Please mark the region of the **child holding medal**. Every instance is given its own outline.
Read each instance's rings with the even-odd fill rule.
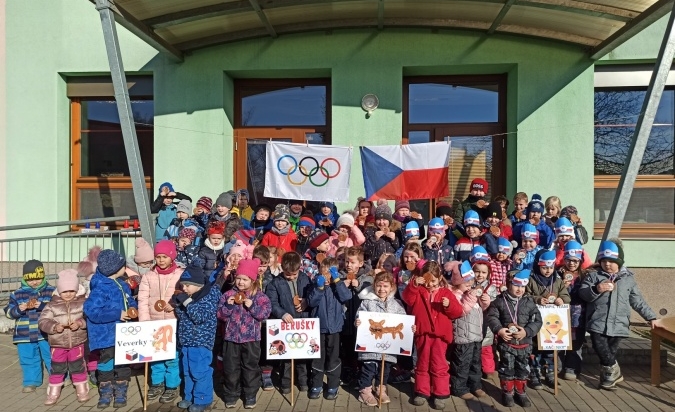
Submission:
[[[530,280],[530,271],[525,269],[520,271],[511,271],[507,276],[507,290],[492,302],[487,312],[486,319],[488,326],[498,338],[498,343],[497,347],[500,357],[498,370],[504,405],[508,407],[514,406],[514,388],[519,404],[524,407],[532,406],[526,394],[526,384],[529,373],[528,362],[532,348],[532,338],[536,336],[542,325],[541,315],[532,296],[525,295],[525,289]]]
[[[174,307],[170,302],[176,290],[180,290],[179,282],[184,269],[176,265],[177,252],[175,243],[168,240],[161,240],[154,248],[155,266],[141,278],[141,282],[139,286],[138,303],[139,318],[141,322],[145,321],[175,319]],[[179,366],[179,356],[171,360],[154,362],[150,363],[151,375],[151,385],[148,390],[147,399],[152,401],[159,398],[160,403],[172,403],[178,395],[181,381]]]

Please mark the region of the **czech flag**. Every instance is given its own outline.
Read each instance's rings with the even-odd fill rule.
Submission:
[[[356,344],[355,351],[359,351],[364,352],[367,350],[366,347],[367,346],[362,346],[358,344]]]
[[[411,355],[411,351],[407,350],[405,350],[405,349],[401,347],[400,350],[400,354],[403,355],[409,356]]]
[[[448,182],[448,166],[450,154],[450,142],[434,142],[429,143],[388,146],[364,146],[360,148],[364,183],[367,200],[390,199],[402,200],[421,199],[444,197],[449,195]]]

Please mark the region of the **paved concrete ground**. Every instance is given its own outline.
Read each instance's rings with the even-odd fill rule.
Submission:
[[[625,380],[614,393],[596,390],[599,365],[590,364],[577,382],[561,381],[559,395],[555,398],[550,390],[528,391],[534,407],[528,410],[563,412],[568,411],[595,412],[606,411],[675,411],[675,364],[662,369],[663,384],[658,388],[649,385],[649,366],[621,365]],[[43,406],[46,383],[35,393],[21,394],[21,372],[10,335],[0,334],[0,385],[3,389],[0,410],[28,412],[37,411],[96,411],[97,395],[84,404],[78,404],[72,386],[64,388],[63,395],[57,404],[51,407]],[[297,394],[294,409],[280,392],[259,392],[257,411],[329,411],[344,412],[358,410],[377,410],[358,403],[355,390],[343,389],[336,401],[316,400],[310,401],[305,393]],[[497,379],[484,380],[484,388],[489,394],[489,398],[467,402],[454,397],[448,400],[445,410],[468,411],[509,411],[499,403],[500,393]],[[408,400],[412,390],[410,382],[390,387],[391,404],[383,406],[383,410],[394,411],[429,411],[429,406],[415,407]],[[140,393],[144,378],[140,374],[132,378],[128,407],[117,410],[121,412],[139,412],[143,410]],[[148,411],[176,412],[181,410],[175,406],[153,403],[148,406]],[[224,410],[224,402],[218,398],[211,410]],[[240,402],[237,410],[244,410]],[[510,410],[523,410],[517,407]]]

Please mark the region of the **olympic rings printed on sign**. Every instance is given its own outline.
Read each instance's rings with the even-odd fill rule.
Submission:
[[[299,333],[287,333],[285,337],[286,342],[287,342],[290,349],[299,349],[303,348],[308,339],[307,333]]]
[[[141,331],[141,326],[130,326],[126,327],[123,327],[120,329],[121,333],[122,333],[127,336],[134,335],[135,335]]]
[[[323,187],[332,179],[338,176],[341,172],[341,164],[335,157],[329,157],[320,162],[314,157],[310,156],[304,156],[299,162],[294,156],[286,154],[280,157],[277,162],[277,168],[279,173],[287,177],[288,182],[295,186],[301,186],[308,180],[314,187]],[[326,166],[330,162],[334,162],[337,167],[337,171],[332,176]],[[281,162],[287,158],[292,161],[292,165],[285,171],[282,169]],[[302,179],[294,180],[290,177],[297,171],[304,177]],[[319,173],[325,178],[325,182],[318,182],[313,179]],[[314,162],[313,167],[309,168],[304,164]]]
[[[391,345],[391,343],[387,342],[379,342],[375,345],[377,349],[388,350]]]

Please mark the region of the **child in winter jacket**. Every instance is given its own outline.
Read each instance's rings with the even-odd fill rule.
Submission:
[[[255,234],[255,239],[259,242],[261,241],[265,233],[267,233],[273,227],[272,214],[272,209],[269,205],[263,204],[256,205],[252,219],[244,229],[254,230]]]
[[[314,218],[316,227],[321,229],[330,235],[334,228],[336,227],[337,217],[336,213],[334,213],[334,204],[331,202],[322,202],[320,205],[320,213],[315,214]]]
[[[487,181],[481,178],[475,178],[471,181],[470,188],[470,192],[466,199],[460,203],[457,203],[454,212],[454,218],[455,222],[461,222],[468,211],[472,210],[476,212],[481,212],[482,206],[479,204],[486,201],[485,197],[488,192],[489,186]]]
[[[509,215],[509,219],[511,222],[513,227],[515,228],[516,224],[527,221],[527,215],[526,211],[529,201],[528,195],[524,192],[519,192],[514,195],[513,200],[514,208],[513,212]]]
[[[520,222],[514,226],[513,233],[514,240],[516,240],[522,247],[523,233],[526,230],[524,225],[529,224],[535,225],[539,235],[538,238],[538,244],[543,248],[549,248],[555,240],[555,236],[553,231],[542,218],[545,208],[540,195],[534,194],[531,201],[528,203],[527,212],[527,221]]]
[[[416,243],[411,243],[405,246],[401,256],[399,266],[394,268],[393,273],[394,271],[397,288],[398,297],[402,296],[403,291],[407,286],[410,280],[413,275],[413,271],[417,268],[418,263],[423,259],[423,251],[419,244],[415,242]]]
[[[49,372],[51,365],[51,358],[49,345],[44,334],[38,328],[38,320],[46,305],[51,301],[55,288],[47,283],[43,264],[37,260],[29,260],[23,266],[23,273],[21,281],[21,287],[10,295],[9,302],[4,311],[7,317],[15,320],[13,343],[17,345],[19,359],[23,374],[23,393],[33,392],[43,383],[43,362]]]
[[[126,269],[127,281],[129,284],[133,294],[137,289],[143,276],[146,273],[151,270],[154,264],[154,253],[152,247],[142,238],[137,238],[135,242],[135,254],[126,258]]]
[[[383,405],[391,402],[387,394],[386,384],[392,366],[396,364],[397,358],[393,355],[385,355],[383,381],[380,383],[381,369],[381,355],[377,353],[359,352],[358,357],[360,364],[360,370],[358,378],[359,394],[358,400],[368,406],[376,406],[381,395]],[[359,293],[361,303],[356,315],[355,326],[359,328],[361,321],[358,317],[359,312],[387,313],[405,315],[406,313],[401,302],[394,298],[396,287],[392,273],[384,271],[376,275],[372,285],[365,288]],[[415,332],[414,324],[411,332]],[[376,383],[373,388],[373,379]]]
[[[66,373],[69,374],[75,387],[78,402],[86,402],[89,398],[89,391],[88,376],[85,363],[85,343],[87,339],[86,323],[83,312],[84,298],[84,288],[80,286],[76,269],[66,269],[58,273],[57,291],[40,315],[38,325],[41,331],[47,334],[52,355],[52,361],[46,400],[44,405],[53,405],[59,400]]]
[[[399,221],[403,227],[412,222],[416,224],[420,232],[418,235],[422,238],[426,236],[424,228],[425,224],[424,220],[420,213],[411,210],[409,201],[405,200],[399,200],[395,202],[393,219]],[[403,244],[405,239],[400,239],[400,243]]]
[[[453,248],[445,238],[447,231],[447,227],[441,218],[437,218],[430,219],[428,231],[429,236],[426,240],[422,242],[422,247],[425,259],[429,261],[434,261],[438,263],[442,266],[447,262],[454,260],[455,253]]]
[[[210,217],[210,212],[213,205],[211,197],[203,196],[198,199],[192,219],[197,222],[201,229],[200,233],[204,238]]]
[[[567,288],[571,299],[570,304],[570,310],[572,350],[568,350],[564,352],[563,363],[563,379],[568,380],[576,380],[581,371],[582,363],[582,347],[585,342],[586,324],[585,318],[586,314],[586,303],[578,294],[586,273],[582,268],[585,253],[581,244],[573,240],[569,240],[565,245],[564,265],[558,269],[558,275],[564,282]]]
[[[344,325],[344,304],[352,298],[351,292],[341,279],[337,268],[338,263],[335,258],[325,258],[320,265],[320,274],[315,276],[308,298],[308,305],[311,309],[311,317],[318,317],[320,321],[320,359],[313,359],[312,366],[311,387],[308,394],[309,399],[318,399],[323,391],[323,380],[325,374],[327,378],[327,388],[325,394],[325,399],[332,400],[337,398],[341,372],[341,360],[339,356],[340,346],[340,334]]]
[[[155,234],[156,242],[165,238],[166,231],[176,217],[177,208],[174,203],[175,199],[182,200],[186,199],[191,201],[190,197],[174,190],[170,182],[163,182],[160,186],[159,192],[157,197],[151,205],[151,211],[153,214],[157,214],[155,229]]]
[[[326,257],[326,253],[329,247],[329,235],[324,231],[318,228],[310,234],[308,239],[309,247],[303,256],[301,270],[309,276],[313,280],[319,273],[319,265]]]
[[[213,370],[211,366],[216,328],[216,311],[220,294],[217,288],[212,287],[208,280],[208,273],[203,270],[199,261],[195,261],[182,272],[180,279],[182,292],[173,296],[172,301],[177,319],[177,336],[181,362],[184,385],[184,396],[177,406],[190,412],[202,412],[213,403]]]
[[[268,285],[265,292],[271,303],[271,319],[281,319],[287,323],[292,323],[295,318],[309,318],[308,297],[311,286],[311,279],[300,270],[301,264],[301,257],[296,253],[291,252],[286,254],[282,263],[283,272],[280,276],[274,277]],[[309,362],[298,358],[295,362],[295,381],[301,391],[308,391],[308,372],[307,367]],[[287,394],[291,392],[291,361],[282,361],[281,393]]]
[[[513,258],[514,262],[514,269],[520,270],[525,269],[532,269],[534,262],[536,253],[543,249],[538,243],[540,234],[534,226],[528,223],[524,223],[521,228],[521,241],[522,249],[518,249],[515,253]]]
[[[570,302],[571,301],[567,287],[564,282],[555,272],[555,252],[551,250],[541,250],[535,255],[534,267],[532,271],[531,278],[526,288],[526,294],[532,296],[536,304],[544,306],[547,305],[554,305],[559,306]],[[556,372],[553,368],[553,353],[550,351],[540,351],[535,347],[531,361],[531,384],[533,389],[543,389],[541,382],[541,377],[545,376],[546,382],[549,386],[553,386],[554,382],[554,376]]]
[[[377,207],[375,211],[375,219],[374,224],[368,225],[365,231],[365,237],[366,239],[364,248],[365,252],[365,258],[371,261],[371,267],[375,267],[380,257],[384,253],[389,253],[394,254],[400,246],[399,240],[401,236],[396,232],[400,232],[401,224],[397,221],[393,220],[390,208],[385,204]]]
[[[243,227],[253,218],[254,212],[250,205],[250,200],[249,193],[247,189],[239,189],[236,194],[236,205],[239,210],[239,214]]]
[[[456,260],[462,261],[469,260],[472,251],[475,246],[481,245],[482,230],[482,226],[480,218],[477,212],[473,210],[469,210],[464,217],[463,223],[465,235],[457,241],[454,247]]]
[[[483,340],[483,311],[490,305],[490,299],[487,293],[482,293],[482,289],[472,288],[476,281],[470,262],[464,261],[456,272],[452,275],[450,289],[462,307],[462,316],[453,320],[454,343],[452,351],[451,364],[451,384],[452,394],[465,400],[469,400],[487,395],[482,389],[481,380],[481,344]]]
[[[498,248],[497,253],[491,254],[490,263],[490,283],[495,285],[500,292],[502,287],[506,285],[506,275],[513,267],[513,262],[510,257],[511,257],[513,250],[513,246],[507,239],[500,237],[498,240]]]
[[[447,287],[447,283],[442,275],[440,265],[436,262],[425,262],[419,276],[415,276],[409,283],[403,293],[403,299],[409,309],[409,313],[415,316],[416,333],[415,345],[418,356],[415,371],[415,396],[412,401],[414,405],[419,406],[423,405],[425,401],[433,399],[433,406],[437,409],[443,409],[446,399],[450,396],[448,367],[445,357],[448,345],[453,342],[453,331],[452,320],[462,316],[462,307],[453,294]]]
[[[556,240],[554,243],[554,249],[556,252],[556,267],[560,267],[564,264],[565,248],[566,244],[571,241],[576,240],[575,228],[571,221],[565,217],[560,217],[555,223],[555,229]],[[584,249],[580,249],[583,256],[581,269],[586,269],[592,265],[592,261]]]
[[[488,253],[493,254],[497,253],[498,247],[498,240],[501,238],[511,241],[513,237],[511,223],[511,221],[504,216],[500,203],[495,200],[486,207],[485,214],[485,218],[483,224],[483,242]]]
[[[211,221],[218,221],[224,223],[224,236],[225,242],[229,241],[234,233],[238,231],[241,227],[241,221],[238,215],[230,212],[233,207],[233,198],[234,192],[224,192],[219,195],[212,208],[210,217]]]
[[[194,244],[196,239],[199,239],[199,235],[195,231],[194,227],[189,226],[180,230],[176,243],[177,256],[175,260],[181,267],[186,267],[192,264],[194,258],[198,257],[199,250],[199,246]]]
[[[282,256],[286,252],[295,251],[297,244],[297,236],[291,227],[289,220],[290,216],[290,212],[287,205],[279,204],[275,209],[273,216],[274,225],[271,230],[264,235],[262,239],[261,245],[266,246],[271,246],[276,247],[279,255]]]
[[[530,280],[530,270],[510,271],[507,277],[507,290],[491,303],[486,316],[486,321],[490,329],[498,338],[499,366],[498,370],[502,392],[502,402],[507,407],[514,407],[514,388],[518,403],[523,407],[532,406],[526,394],[526,385],[529,372],[528,363],[532,349],[532,339],[536,336],[542,325],[541,315],[533,298],[525,294],[525,289]]]
[[[482,304],[484,302],[486,307],[496,298],[500,291],[499,286],[492,284],[492,275],[490,265],[490,259],[488,254],[484,247],[480,246],[476,246],[472,251],[471,256],[469,261],[475,277],[474,288],[481,290],[477,293]],[[490,330],[484,324],[483,331],[483,338],[481,346],[481,366],[484,374],[491,374],[495,372],[495,360],[493,348],[494,336]]]
[[[128,321],[136,316],[138,307],[136,302],[131,296],[131,291],[128,285],[119,278],[125,273],[125,258],[111,249],[101,250],[97,260],[97,267],[90,284],[91,292],[84,304],[84,313],[86,317],[89,345],[92,351],[99,350],[98,373],[98,379],[99,397],[98,408],[106,408],[113,402],[113,407],[118,408],[126,406],[127,400],[127,391],[131,375],[131,371],[128,365],[115,365],[115,331],[117,323]]]
[[[296,252],[303,256],[309,247],[309,238],[310,234],[314,231],[315,227],[315,223],[311,215],[302,215],[297,224],[297,228],[296,233],[298,240],[296,248]]]
[[[369,224],[374,224],[374,219],[373,206],[372,202],[368,201],[361,197],[360,197],[357,202],[356,208],[357,214],[355,221],[355,223],[359,228],[364,233],[366,228]]]
[[[224,238],[225,224],[220,221],[211,221],[207,230],[207,239],[205,240],[198,253],[199,258],[204,261],[204,270],[210,273],[212,271],[217,268],[223,257],[223,251],[225,243]]]
[[[261,322],[268,318],[271,312],[271,304],[269,298],[259,289],[257,280],[260,260],[256,258],[240,260],[236,272],[234,288],[223,294],[218,305],[217,318],[223,322],[223,358],[227,360],[223,364],[225,407],[234,408],[243,391],[244,395],[244,408],[249,409],[255,408],[257,402],[256,397],[260,384],[261,373],[258,365],[261,352],[260,342],[261,338]]]
[[[616,356],[620,342],[624,338],[629,336],[629,324],[631,313],[630,308],[634,310],[654,327],[658,324],[656,315],[644,299],[639,289],[633,274],[624,265],[624,253],[620,241],[609,240],[601,242],[597,258],[600,268],[590,271],[584,279],[578,295],[587,302],[586,328],[590,332],[593,348],[600,358],[602,369],[600,388],[607,390],[614,390],[616,383],[623,380]]]
[[[341,247],[361,246],[365,241],[365,237],[359,228],[355,223],[355,219],[353,214],[349,212],[346,212],[337,219],[336,228],[330,233],[330,245],[326,256],[335,257],[337,249]]]
[[[138,303],[139,321],[176,319],[174,312],[175,308],[170,302],[171,298],[176,290],[180,290],[179,283],[183,268],[177,266],[175,259],[177,255],[175,244],[167,239],[157,243],[154,252],[156,264],[153,269],[144,275],[139,286]],[[151,401],[159,398],[161,403],[172,403],[178,395],[180,383],[179,361],[177,357],[171,360],[154,362],[150,363],[151,375],[151,384],[146,398]]]
[[[192,228],[198,235],[193,239],[194,244],[198,246],[201,242],[203,229],[200,226],[198,221],[189,217],[192,211],[192,205],[190,201],[186,199],[179,202],[176,208],[176,217],[166,231],[165,238],[170,240],[177,241],[181,230],[185,228]]]

